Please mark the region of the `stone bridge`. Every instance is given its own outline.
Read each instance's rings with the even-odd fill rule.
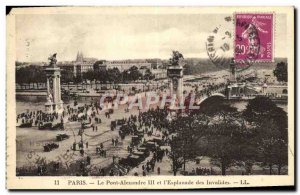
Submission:
[[[211,93],[207,93],[203,95],[203,94],[201,95],[200,93],[196,94],[196,104],[199,105],[207,99],[211,97],[219,97],[226,98],[224,91],[225,91],[226,86],[225,86],[223,87],[222,87],[210,92]]]

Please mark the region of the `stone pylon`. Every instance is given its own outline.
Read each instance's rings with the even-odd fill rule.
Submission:
[[[49,58],[50,62],[50,64],[45,70],[47,78],[47,101],[45,104],[45,108],[47,113],[51,113],[56,112],[61,113],[63,110],[63,102],[61,99],[61,86],[60,79],[61,77],[60,68],[56,66],[56,54],[55,54]]]
[[[170,83],[170,95],[176,95],[177,100],[181,100],[181,99],[183,95],[183,67],[181,66],[171,66],[167,68],[168,77],[169,77],[171,82]]]

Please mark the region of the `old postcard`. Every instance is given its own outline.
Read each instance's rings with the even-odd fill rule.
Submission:
[[[110,189],[114,190],[145,189],[178,189],[233,188],[279,186],[294,186],[294,150],[294,7],[289,7],[41,7],[37,8],[14,8],[7,16],[7,189]]]

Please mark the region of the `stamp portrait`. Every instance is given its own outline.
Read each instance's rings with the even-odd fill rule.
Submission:
[[[235,46],[234,57],[237,62],[246,59],[256,61],[264,62],[268,62],[272,61],[274,56],[273,52],[273,14],[255,14],[243,13],[241,14],[239,13],[235,15]]]

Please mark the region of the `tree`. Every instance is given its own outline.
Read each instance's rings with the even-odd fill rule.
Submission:
[[[88,70],[87,72],[83,72],[82,75],[82,79],[86,80],[90,80],[91,81],[95,79],[96,77],[95,72],[92,70]]]
[[[211,163],[220,167],[221,169],[222,175],[226,175],[226,169],[233,165],[237,164],[237,162],[241,159],[240,146],[240,141],[239,141],[241,136],[240,127],[236,125],[221,122],[210,127],[210,131],[211,131],[207,136],[208,141],[208,145],[209,145],[207,154],[211,157]]]
[[[150,80],[154,79],[154,75],[152,73],[148,68],[145,72],[145,75],[143,77],[144,80]]]
[[[110,82],[115,83],[119,83],[121,80],[121,74],[118,68],[114,68],[112,69],[108,69],[107,72],[107,80]]]
[[[129,68],[128,71],[128,80],[130,81],[134,81],[138,80],[141,76],[142,78],[142,75],[136,66],[133,66]]]
[[[275,163],[278,167],[278,174],[280,174],[282,166],[287,164],[288,158],[288,149],[287,145],[288,141],[287,120],[287,114],[267,97],[257,97],[249,102],[243,114],[245,118],[256,130],[257,136],[256,140],[258,145],[258,156],[257,160],[263,162],[270,167],[270,174],[272,174],[272,168]]]
[[[257,127],[258,145],[259,158],[256,160],[264,162],[264,164],[269,166],[270,172],[271,175],[272,173],[272,169],[275,164],[278,166],[278,174],[280,174],[281,168],[282,166],[287,164],[288,160],[288,149],[287,145],[288,141],[287,140],[283,135],[277,124],[274,120],[275,119],[264,119],[264,121]]]
[[[170,151],[169,156],[172,161],[172,167],[173,175],[176,176],[178,171],[182,165],[183,161],[182,163],[181,153],[180,153],[175,150],[173,150],[171,149],[171,153]],[[177,144],[176,140],[173,140],[173,142],[171,142],[171,148],[174,148],[178,145]]]
[[[61,79],[62,83],[66,83],[73,82],[74,80],[74,76],[73,72],[66,70],[62,70],[61,73]]]
[[[248,127],[247,128],[243,122],[240,127],[240,131],[236,133],[238,133],[236,142],[237,152],[236,150],[237,156],[235,164],[239,166],[244,167],[246,171],[247,176],[248,175],[252,174],[252,168],[253,164],[257,161],[258,157],[258,151],[259,143],[258,143],[260,139],[256,128]]]
[[[283,139],[287,140],[287,119],[287,115],[285,111],[284,112],[282,108],[280,108],[271,100],[267,97],[259,96],[251,100],[250,100],[246,107],[247,108],[243,111],[243,115],[246,120],[254,125],[255,125],[262,128],[263,123],[264,123],[271,120],[276,124],[278,129],[280,129],[281,137]]]
[[[74,82],[77,83],[81,83],[82,81],[82,76],[80,75],[78,75],[74,77]]]
[[[234,108],[229,105],[225,104],[219,104],[219,110],[215,112],[213,116],[211,116],[211,121],[210,123],[207,137],[209,146],[208,156],[212,157],[212,164],[218,165],[221,169],[222,175],[226,175],[226,169],[232,166],[244,166],[248,174],[250,174],[252,166],[256,159],[257,150],[256,139],[256,134],[255,129],[250,128],[245,125],[245,122],[241,116],[242,114],[240,113]]]
[[[108,71],[105,69],[100,69],[100,70],[95,72],[95,79],[103,83],[106,83],[107,79]]]
[[[194,160],[198,156],[203,156],[205,148],[199,141],[205,134],[205,130],[208,123],[207,118],[203,115],[195,115],[191,116],[180,116],[175,120],[172,121],[169,131],[175,134],[171,141],[171,150],[170,157],[173,163],[173,171],[175,176],[179,168],[183,166],[183,171],[185,171],[185,166],[187,161]]]
[[[192,75],[194,73],[193,68],[196,67],[191,64],[188,63],[184,65],[184,67],[183,74],[186,75]]]
[[[262,96],[258,96],[253,99],[249,101],[247,105],[245,110],[243,111],[243,115],[247,121],[248,120],[250,122],[258,122],[262,120],[264,118],[268,118],[273,115],[273,111],[276,110],[277,110],[277,105],[271,100],[267,97]]]
[[[237,108],[232,106],[225,101],[223,97],[216,96],[212,96],[203,101],[200,106],[200,109],[193,113],[202,113],[213,118],[216,117],[218,117],[218,119],[226,120],[233,116],[237,114]]]
[[[38,85],[38,83],[45,83],[46,81],[46,75],[44,70],[43,67],[34,65],[29,65],[31,66],[23,67],[22,67],[16,70],[16,82],[21,85],[25,83],[29,84],[29,85],[33,83],[34,84]]]
[[[281,63],[277,63],[275,70],[273,70],[274,77],[275,75],[277,79],[279,81],[287,82],[287,76],[288,78],[287,71],[287,63],[283,62],[279,62]]]
[[[230,167],[230,166],[243,164],[246,168],[245,164],[249,164],[253,158],[253,154],[255,154],[255,147],[253,147],[254,141],[249,140],[252,134],[247,130],[243,120],[241,119],[241,115],[236,108],[226,103],[223,99],[210,98],[201,104],[200,108],[200,112],[210,117],[209,122],[208,128],[207,132],[205,136],[208,142],[208,149],[206,155],[211,157],[211,163],[220,167],[221,169],[222,175],[226,175],[226,169]]]

